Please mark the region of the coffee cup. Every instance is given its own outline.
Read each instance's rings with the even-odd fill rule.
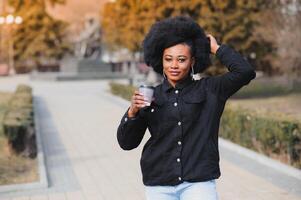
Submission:
[[[150,106],[153,99],[154,89],[154,87],[146,85],[141,85],[139,88],[139,93],[143,95],[146,102],[147,102],[146,105],[146,106]]]

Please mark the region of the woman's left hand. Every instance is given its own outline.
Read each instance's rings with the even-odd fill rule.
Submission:
[[[220,44],[219,46],[216,40],[211,34],[206,34],[208,35],[206,36],[210,38],[210,42],[211,52],[212,54],[216,54],[216,52],[220,46]]]

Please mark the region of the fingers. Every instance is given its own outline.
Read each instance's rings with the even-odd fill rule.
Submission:
[[[138,92],[135,92],[135,94],[133,96],[134,99],[139,100],[144,100],[144,96]]]
[[[141,94],[140,94],[138,90],[135,90],[134,95],[143,95]]]
[[[210,40],[211,53],[216,54],[216,52],[219,47],[219,46],[215,38],[210,34],[206,34],[207,38],[208,36]]]
[[[132,97],[132,101],[135,103],[140,103],[138,102],[143,103],[145,101],[144,96],[137,91],[135,91],[134,95]]]
[[[209,41],[215,40],[215,38],[210,34],[205,35],[211,40]]]
[[[216,39],[210,34],[205,35],[208,37],[209,37],[210,41],[210,43],[214,43],[215,42],[216,44]]]
[[[138,108],[142,108],[146,106],[146,102],[145,101],[137,100],[133,102],[132,105]]]
[[[214,36],[210,34],[207,34],[205,35],[211,39],[216,40]]]
[[[134,95],[132,97],[132,104],[133,106],[138,108],[142,108],[146,106],[148,102],[144,99],[144,96],[137,91],[135,91]]]

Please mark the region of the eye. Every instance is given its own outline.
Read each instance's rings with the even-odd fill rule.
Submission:
[[[169,62],[173,60],[170,58],[165,58],[165,61]]]
[[[187,60],[183,58],[179,58],[178,61],[181,63],[185,62]]]

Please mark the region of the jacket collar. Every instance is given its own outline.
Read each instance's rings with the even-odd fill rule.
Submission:
[[[189,85],[193,82],[192,77],[188,75],[187,77],[182,80],[180,80],[180,81],[176,83],[175,88],[173,88],[173,86],[169,83],[167,79],[164,79],[163,84],[163,91],[166,92],[167,92],[172,89],[182,89]]]

